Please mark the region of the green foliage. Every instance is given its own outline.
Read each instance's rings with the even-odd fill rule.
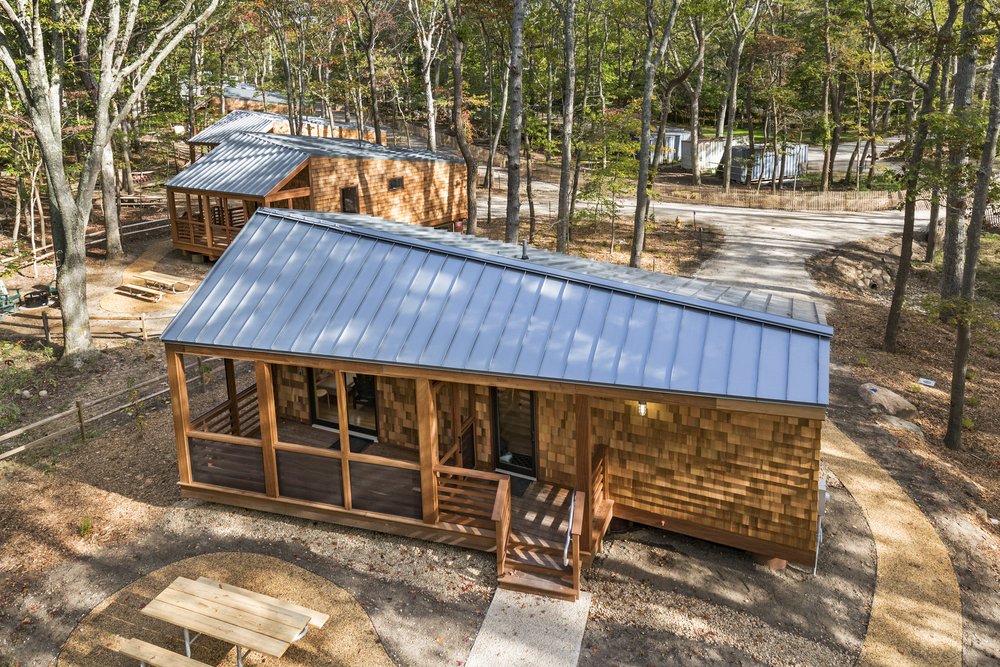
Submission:
[[[92,534],[93,530],[93,518],[88,516],[81,519],[78,525],[77,530],[78,535],[82,538],[85,538]]]

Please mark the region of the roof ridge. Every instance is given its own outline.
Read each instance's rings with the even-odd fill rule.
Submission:
[[[302,223],[331,228],[370,238],[390,240],[394,243],[465,258],[472,256],[483,262],[542,275],[557,277],[583,284],[658,300],[681,306],[728,315],[736,318],[829,337],[834,333],[829,325],[752,310],[714,301],[681,295],[659,288],[631,284],[564,268],[544,265],[530,260],[522,260],[469,248],[461,248],[446,242],[437,242],[353,223],[351,219],[359,221],[367,219],[393,223],[393,221],[365,215],[351,214],[348,220],[340,219],[346,215],[332,212],[296,211],[262,207],[255,214],[263,214],[292,219]],[[535,248],[534,251],[573,258],[573,256]],[[492,244],[501,243],[490,239],[484,240]],[[513,247],[503,242],[502,247]],[[483,239],[469,237],[477,242]],[[651,272],[628,267],[646,273]]]

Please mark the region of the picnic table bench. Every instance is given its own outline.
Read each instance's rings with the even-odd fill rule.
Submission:
[[[116,291],[120,293],[153,303],[159,302],[163,296],[163,292],[143,286],[126,282],[119,286]]]
[[[186,657],[191,656],[191,643],[202,634],[235,645],[237,650],[237,666],[242,667],[244,651],[251,650],[273,657],[281,657],[291,644],[304,636],[309,626],[322,627],[328,619],[328,615],[264,595],[202,577],[196,580],[179,577],[142,609],[141,613],[182,628],[184,635]],[[192,639],[191,631],[196,633]]]
[[[185,292],[191,289],[191,284],[184,282],[180,277],[153,271],[146,271],[136,274],[133,278],[141,282],[147,287],[175,293]]]
[[[160,647],[134,638],[120,640],[117,645],[113,647],[115,651],[139,661],[141,667],[200,667],[209,667],[207,664]]]

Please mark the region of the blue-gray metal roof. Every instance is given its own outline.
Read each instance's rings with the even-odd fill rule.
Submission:
[[[235,110],[205,128],[194,136],[188,139],[188,143],[197,144],[218,145],[239,132],[255,132],[266,133],[271,131],[275,123],[288,123],[288,115],[250,110]],[[314,116],[303,116],[302,121],[305,126],[322,127],[330,127],[330,121],[325,118]],[[356,129],[357,125],[352,123],[334,122],[333,126],[352,129]],[[369,131],[373,129],[365,125],[364,130]]]
[[[495,253],[495,244],[441,231],[428,231],[421,239],[408,232],[413,226],[350,215],[258,209],[161,336],[164,342],[315,357],[655,391],[814,405],[827,404],[830,327],[571,270],[553,262],[524,261]]]
[[[269,134],[240,133],[228,139],[219,146],[167,181],[168,187],[228,194],[245,197],[264,197],[275,189],[283,180],[296,171],[308,161],[309,154],[291,147],[268,141]]]
[[[262,133],[239,132],[227,137],[219,146],[168,181],[166,185],[170,187],[222,193],[247,197],[264,197],[308,160],[310,156],[369,160],[434,161],[463,162],[460,158],[415,149],[391,148],[364,141],[310,136],[296,136]]]

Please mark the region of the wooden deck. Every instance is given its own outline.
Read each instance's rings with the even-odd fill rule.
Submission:
[[[511,501],[512,514],[511,521],[511,531],[519,542],[563,550],[569,525],[569,511],[572,494],[572,489],[535,481],[525,491],[521,496],[512,496]]]

